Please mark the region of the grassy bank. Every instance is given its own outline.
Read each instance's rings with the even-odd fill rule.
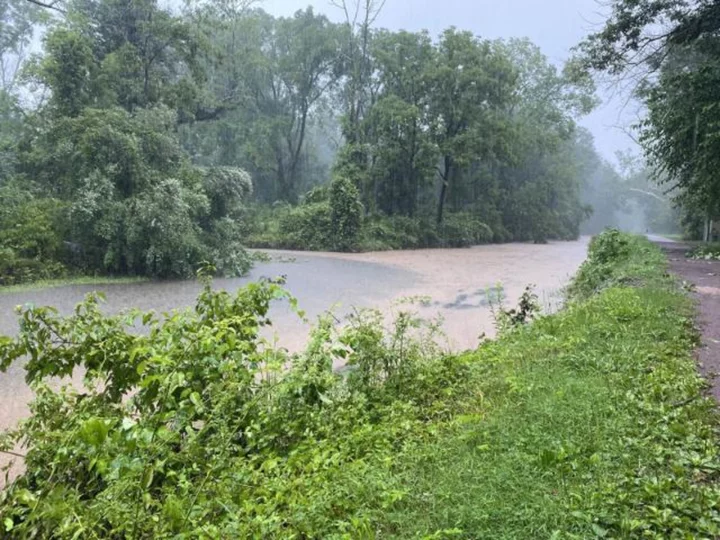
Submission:
[[[382,521],[401,536],[446,531],[440,535],[479,538],[573,538],[606,537],[681,538],[718,537],[720,518],[718,512],[716,420],[712,404],[703,396],[704,382],[698,377],[691,353],[695,340],[690,303],[665,274],[665,261],[659,250],[643,239],[607,234],[593,242],[590,259],[582,268],[571,289],[574,302],[562,313],[545,318],[467,356],[483,402],[472,415],[457,417],[442,439],[423,447],[402,466],[403,485],[409,488],[402,502]]]
[[[149,281],[149,278],[139,277],[105,277],[80,276],[76,277],[38,280],[28,283],[14,285],[0,286],[0,294],[4,294],[59,287],[77,285],[99,285],[128,284],[139,283]]]
[[[284,294],[273,284],[254,285],[235,296],[205,290],[195,311],[166,322],[155,321],[147,337],[125,333],[123,318],[105,318],[90,304],[73,319],[58,320],[48,313],[29,312],[24,337],[0,346],[0,364],[7,365],[30,349],[38,353],[27,366],[31,382],[66,372],[80,362],[105,385],[80,395],[39,386],[33,419],[13,437],[28,439],[27,472],[0,497],[0,526],[14,536],[80,537],[91,531],[101,537],[133,537],[394,538],[716,538],[720,532],[716,419],[691,355],[696,341],[691,304],[666,273],[664,256],[646,240],[609,231],[593,241],[589,256],[571,288],[569,305],[563,312],[507,329],[500,338],[464,355],[444,355],[432,345],[432,330],[406,314],[389,333],[382,330],[377,316],[367,314],[354,321],[337,337],[328,322],[320,324],[305,353],[295,358],[290,372],[279,371],[286,359],[261,347],[256,330],[265,323],[268,301]],[[353,367],[345,377],[332,372],[332,363],[342,357]],[[56,330],[60,339],[47,338],[48,325]],[[121,397],[132,388],[139,389],[129,401]],[[420,327],[430,332],[425,339],[415,337]]]

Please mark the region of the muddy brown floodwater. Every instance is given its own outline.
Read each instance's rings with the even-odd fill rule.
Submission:
[[[545,245],[517,244],[482,246],[466,249],[401,251],[358,254],[306,253],[271,251],[273,262],[258,264],[247,278],[216,280],[215,287],[233,291],[250,281],[263,277],[286,276],[288,290],[298,298],[299,304],[311,320],[332,307],[340,317],[354,307],[375,307],[390,315],[398,309],[397,301],[405,297],[429,296],[429,303],[415,308],[424,318],[443,317],[448,348],[462,350],[475,347],[481,334],[493,335],[494,328],[486,292],[501,283],[508,306],[515,305],[526,286],[532,283],[545,309],[555,310],[561,302],[561,290],[586,257],[588,238],[572,242],[558,242]],[[13,335],[18,329],[14,307],[21,304],[52,305],[67,314],[88,293],[97,288],[107,295],[106,312],[113,313],[132,307],[160,312],[192,306],[200,288],[196,282],[155,282],[98,286],[69,286],[17,293],[0,294],[0,334]],[[0,429],[11,426],[26,415],[31,393],[25,384],[21,366],[13,366],[6,374],[0,374]],[[292,351],[302,348],[311,326],[300,321],[285,304],[273,307],[272,316],[278,344]]]

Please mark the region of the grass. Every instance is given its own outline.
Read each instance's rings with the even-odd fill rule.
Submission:
[[[405,454],[396,470],[408,495],[380,519],[384,536],[434,538],[679,538],[716,537],[720,534],[719,491],[715,485],[719,469],[714,404],[704,396],[705,382],[698,376],[691,353],[697,339],[692,326],[692,306],[667,275],[661,252],[644,240],[632,238],[630,255],[615,264],[615,272],[589,300],[574,302],[562,313],[550,316],[467,355],[482,403],[473,413],[455,419],[441,438]]]
[[[60,287],[78,285],[100,285],[129,284],[146,282],[150,279],[143,277],[108,277],[86,276],[80,276],[74,277],[44,280],[14,285],[0,286],[0,294],[5,294]]]

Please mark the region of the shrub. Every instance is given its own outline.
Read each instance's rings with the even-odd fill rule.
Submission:
[[[249,272],[252,266],[252,258],[243,245],[241,241],[243,237],[242,224],[228,217],[214,221],[206,236],[205,245],[208,249],[206,260],[211,262],[215,268],[218,275],[225,277],[243,276]]]
[[[446,215],[444,222],[439,228],[440,237],[443,245],[449,247],[466,247],[474,245],[485,244],[491,242],[493,238],[493,232],[489,227],[472,214],[468,213],[451,213]]]
[[[589,244],[587,259],[581,266],[567,291],[570,299],[585,299],[610,286],[628,284],[637,285],[639,281],[657,279],[653,270],[657,268],[663,268],[667,265],[664,256],[658,250],[653,248],[648,240],[622,232],[616,229],[608,229],[594,237]],[[652,261],[652,264],[641,264],[642,259]]]
[[[708,245],[699,246],[693,249],[688,253],[688,257],[693,259],[700,260],[720,260],[720,244],[710,244]]]
[[[15,186],[7,185],[0,189],[0,252],[2,256],[0,263],[0,284],[5,285],[63,276],[66,271],[63,262],[65,249],[62,240],[61,232],[64,228],[66,206],[58,200],[47,198],[36,198],[28,192],[20,190]]]
[[[588,251],[588,258],[589,264],[604,264],[617,263],[621,260],[628,257],[630,253],[630,244],[632,236],[625,234],[614,228],[609,228],[601,234],[596,236],[591,240]]]
[[[350,180],[343,178],[337,178],[331,182],[329,198],[330,210],[330,228],[329,235],[332,239],[331,244],[332,248],[341,251],[347,251],[352,249],[356,246],[358,237],[362,226],[362,218],[363,210],[358,190]]]
[[[271,300],[289,297],[276,282],[251,283],[235,295],[205,287],[193,310],[163,317],[137,312],[108,317],[102,314],[97,297],[91,296],[67,319],[46,308],[27,308],[23,313],[22,335],[16,340],[0,338],[0,370],[23,358],[30,348],[35,352],[23,366],[36,393],[32,420],[0,440],[0,450],[8,450],[19,440],[27,442],[26,471],[0,497],[0,532],[25,537],[79,538],[91,533],[100,537],[168,538],[179,534],[191,537],[332,537],[348,531],[348,520],[364,521],[358,503],[369,498],[391,505],[398,489],[383,463],[390,463],[400,440],[413,438],[413,430],[448,411],[437,402],[451,403],[469,396],[466,362],[440,356],[431,341],[417,341],[409,334],[421,324],[411,317],[402,317],[391,334],[385,334],[378,317],[359,320],[344,334],[337,336],[327,318],[316,328],[305,353],[294,359],[290,371],[286,354],[266,348],[259,332],[269,322],[268,311]],[[81,367],[87,384],[83,391],[46,385],[51,378],[69,375]],[[342,377],[333,371],[333,364],[344,357],[357,369],[358,377]],[[139,334],[132,329],[135,320],[142,320],[149,332]]]
[[[329,249],[333,242],[331,215],[331,209],[328,203],[312,203],[298,206],[291,209],[281,217],[278,228],[279,238],[279,247],[290,249],[307,250],[322,250]]]
[[[375,215],[365,220],[362,236],[361,245],[362,249],[374,251],[388,250],[411,249],[422,247],[421,238],[421,225],[417,220],[403,216],[394,216],[390,217]]]

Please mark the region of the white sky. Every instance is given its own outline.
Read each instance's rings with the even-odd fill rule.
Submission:
[[[471,31],[484,38],[528,37],[540,47],[550,60],[560,65],[569,57],[571,48],[589,33],[599,28],[604,20],[601,13],[603,9],[598,0],[387,0],[386,5],[375,26],[414,31],[426,29],[435,37],[446,28],[452,26]],[[637,107],[626,106],[626,100],[613,91],[605,90],[600,93],[604,103],[590,116],[582,120],[581,124],[588,128],[595,136],[597,148],[605,158],[613,160],[616,151],[637,150],[636,144],[617,126],[626,128],[635,120]],[[261,0],[260,7],[275,15],[289,15],[310,5],[335,20],[341,20],[341,13],[326,0]]]

